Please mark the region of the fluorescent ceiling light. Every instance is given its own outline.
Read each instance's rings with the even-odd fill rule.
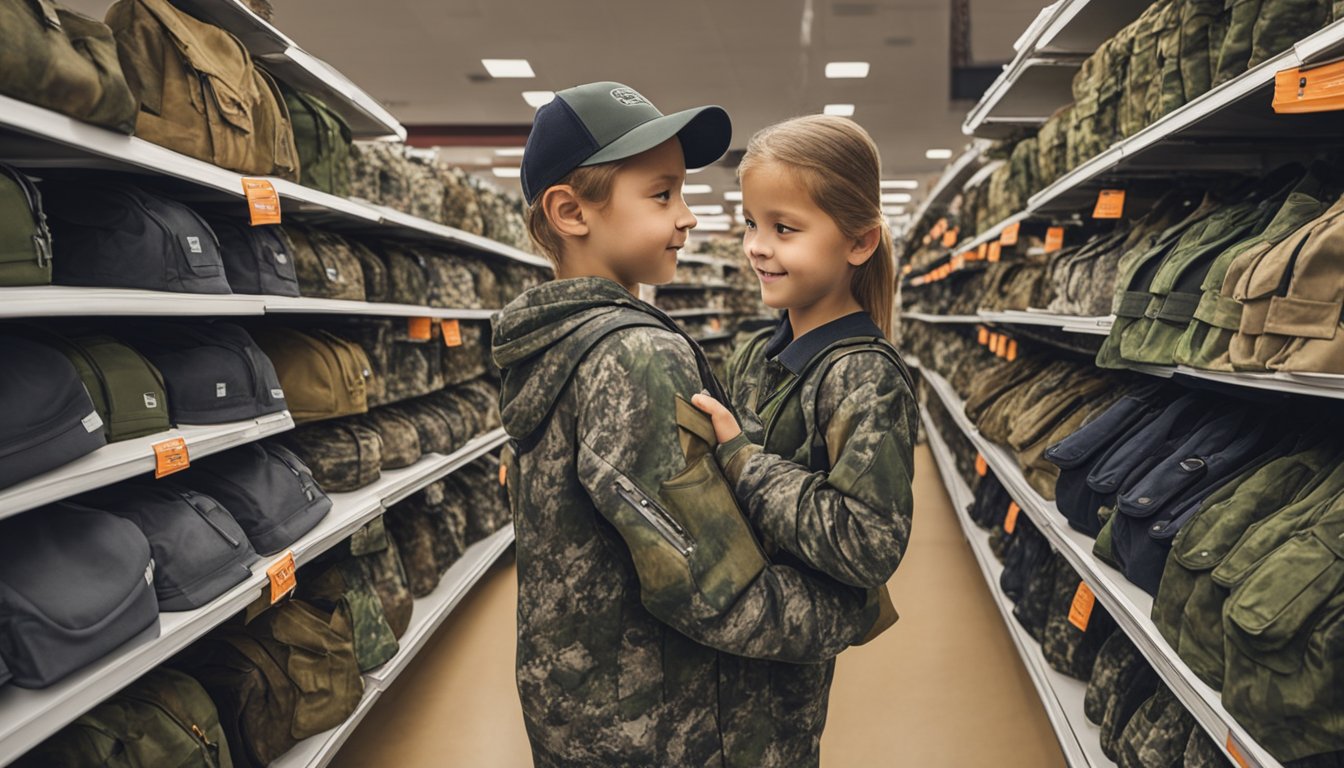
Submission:
[[[556,97],[554,91],[544,90],[542,91],[526,91],[522,92],[522,96],[527,103],[534,108],[538,108],[550,102]]]
[[[524,153],[524,147],[517,147],[515,148],[503,148],[495,150],[495,155],[503,157],[521,157]]]
[[[723,205],[694,205],[690,207],[690,211],[697,216],[718,215],[725,213]]]
[[[868,62],[829,62],[825,68],[825,77],[832,79],[855,78],[866,78],[869,73],[870,66]]]
[[[950,149],[942,148],[937,148],[933,149],[928,149],[925,154],[927,159],[936,160],[946,160],[952,158],[954,152]]]
[[[730,190],[724,192],[724,200],[730,202],[739,202],[743,199],[741,190]]]
[[[692,194],[707,194],[712,192],[712,186],[708,184],[685,184],[682,189],[683,195]]]
[[[482,59],[482,64],[493,78],[532,78],[536,75],[526,59]]]
[[[854,115],[855,109],[854,104],[827,104],[824,108],[824,115],[849,117]]]
[[[491,169],[495,176],[503,178],[520,178],[521,174],[521,167],[506,167],[496,166]]]
[[[881,180],[881,189],[903,189],[910,190],[917,189],[919,185],[918,181],[914,180]]]
[[[881,196],[881,202],[885,204],[891,203],[896,204],[910,203],[913,199],[911,195],[906,193],[883,193]]]
[[[901,215],[905,213],[907,209],[903,206],[883,206],[882,210],[885,214],[892,215]]]

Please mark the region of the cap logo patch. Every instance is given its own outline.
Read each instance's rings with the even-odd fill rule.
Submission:
[[[643,104],[651,104],[643,96],[632,88],[623,87],[614,89],[609,94],[617,101],[626,106],[637,106]]]

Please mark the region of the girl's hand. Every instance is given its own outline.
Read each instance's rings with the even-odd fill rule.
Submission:
[[[704,394],[697,394],[692,397],[691,403],[697,408],[710,416],[713,424],[717,439],[720,444],[726,443],[740,435],[742,431],[734,415],[725,407],[711,396]]]

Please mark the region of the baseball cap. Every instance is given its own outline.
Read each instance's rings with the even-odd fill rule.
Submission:
[[[720,106],[705,106],[665,115],[634,89],[617,82],[596,82],[559,91],[554,99],[537,110],[522,160],[521,181],[527,201],[530,205],[548,188],[579,167],[611,162],[631,157],[658,146],[674,136],[680,139],[687,168],[692,169],[707,166],[722,156],[731,142],[732,128],[728,113]]]

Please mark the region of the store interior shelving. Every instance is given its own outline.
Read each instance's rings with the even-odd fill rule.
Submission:
[[[1240,755],[1262,768],[1271,768],[1280,765],[1264,748],[1258,745],[1222,705],[1220,694],[1198,678],[1161,636],[1151,617],[1153,599],[1121,574],[1092,556],[1093,540],[1070,528],[1053,503],[1043,498],[1030,486],[1011,453],[982,436],[966,416],[963,402],[948,382],[935,372],[921,367],[922,378],[952,416],[966,437],[976,448],[1022,510],[1057,550],[1063,554],[1168,686],[1215,742],[1234,758],[1227,745],[1234,744]],[[926,419],[925,430],[934,431],[938,428]]]
[[[967,511],[973,500],[972,491],[959,473],[950,448],[931,420],[926,409],[920,406],[929,445],[960,525],[986,583],[987,587],[1031,679],[1058,739],[1068,765],[1077,768],[1098,768],[1115,765],[1100,749],[1099,728],[1085,719],[1083,703],[1087,684],[1053,670],[1046,660],[1041,647],[1013,617],[1014,605],[1002,591],[1000,577],[1004,568],[990,550],[988,534],[972,523]]]

